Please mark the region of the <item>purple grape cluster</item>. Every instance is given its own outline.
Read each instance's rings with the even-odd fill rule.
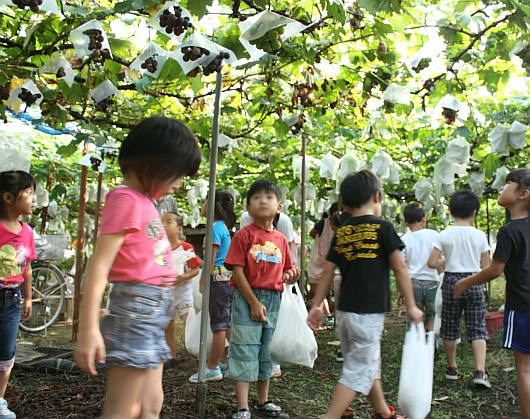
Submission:
[[[195,46],[197,47],[189,46],[191,47],[185,47],[181,48],[181,52],[183,53],[183,60],[186,62],[191,61],[195,61],[200,58],[204,55],[208,56],[210,55],[210,51],[208,49],[200,47]]]
[[[64,67],[60,67],[57,71],[56,73],[56,77],[58,78],[62,78],[66,76],[66,72]]]
[[[30,106],[35,103],[38,99],[42,97],[43,96],[39,93],[33,94],[32,92],[25,88],[21,88],[21,92],[18,94],[18,98],[22,100],[27,106]]]
[[[204,74],[207,76],[214,73],[214,72],[218,72],[218,73],[222,71],[223,64],[223,60],[225,59],[229,59],[230,57],[229,53],[225,52],[221,52],[206,66],[203,69]]]
[[[97,111],[100,111],[105,113],[107,118],[111,118],[112,115],[110,111],[110,107],[115,104],[115,101],[112,99],[113,95],[112,95],[108,97],[99,102],[97,102],[95,107]]]
[[[96,171],[98,171],[100,166],[102,162],[102,160],[95,156],[91,156],[90,158],[91,168]]]
[[[101,50],[103,46],[103,43],[105,39],[101,30],[97,29],[92,29],[82,32],[89,37],[89,42],[88,49],[91,51],[94,58],[99,58],[101,55]]]
[[[170,10],[171,8],[164,9],[159,18],[159,23],[162,28],[165,28],[166,33],[169,34],[173,33],[177,36],[181,35],[189,28],[193,26],[188,16],[182,17],[182,9],[179,5],[175,7],[173,7],[173,11]]]
[[[141,64],[141,68],[146,70],[150,72],[151,73],[155,73],[157,70],[158,66],[158,62],[155,58],[156,54],[150,57],[149,57]]]
[[[39,6],[43,4],[43,0],[12,0],[13,4],[17,6],[20,9],[24,9],[27,7],[33,12],[37,13],[40,9]]]

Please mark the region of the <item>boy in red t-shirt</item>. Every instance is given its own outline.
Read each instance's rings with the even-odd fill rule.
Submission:
[[[197,257],[191,244],[180,239],[183,231],[183,220],[181,216],[174,212],[169,211],[163,214],[162,221],[172,248],[172,255],[177,275],[177,279],[174,286],[175,309],[178,311],[180,319],[186,323],[188,314],[193,307],[193,297],[192,292],[193,288],[191,280],[199,274],[199,267],[202,263],[201,259]],[[166,367],[170,367],[174,365],[177,360],[176,355],[175,318],[172,319],[165,330],[166,341],[171,350],[172,360],[166,361]]]
[[[233,238],[224,263],[225,267],[233,272],[230,284],[236,288],[233,298],[231,339],[229,349],[228,370],[226,376],[234,380],[239,411],[233,415],[233,419],[248,419],[252,416],[249,410],[248,399],[249,383],[257,381],[257,400],[252,407],[252,413],[258,417],[274,417],[283,419],[290,418],[279,407],[268,400],[269,383],[273,368],[269,345],[276,325],[284,282],[295,283],[300,275],[300,269],[292,265],[290,251],[286,238],[273,228],[273,220],[281,209],[281,192],[275,184],[264,178],[253,183],[247,193],[247,210],[254,222],[238,231]]]

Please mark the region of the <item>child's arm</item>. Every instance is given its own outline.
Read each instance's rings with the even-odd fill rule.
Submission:
[[[441,252],[438,248],[433,248],[427,262],[427,266],[430,268],[435,269],[439,269],[441,265],[442,267],[443,265],[443,260],[441,257]],[[440,270],[439,273],[441,273]]]
[[[395,249],[389,256],[389,261],[396,277],[397,285],[405,302],[407,308],[407,312],[411,320],[415,323],[417,323],[423,320],[423,313],[416,305],[413,292],[412,284],[407,265],[399,249]]]
[[[307,322],[311,329],[315,331],[321,326],[324,316],[324,312],[320,307],[326,296],[330,287],[331,281],[333,281],[336,264],[326,260],[323,272],[318,282],[317,290],[313,299],[312,307],[308,315]]]
[[[31,265],[28,261],[23,274],[24,281],[22,284],[22,291],[24,298],[24,312],[21,316],[22,321],[28,320],[31,316],[32,312],[32,270]]]
[[[485,283],[490,281],[500,276],[504,270],[506,263],[494,257],[490,265],[483,269],[479,272],[466,278],[460,280],[456,282],[454,286],[455,298],[459,298],[460,294],[470,288],[471,286]]]
[[[175,285],[179,285],[183,283],[192,279],[199,274],[200,268],[199,270],[199,266],[196,267],[191,269],[188,273],[182,274],[177,276],[177,281],[176,279]]]
[[[265,317],[267,313],[266,307],[256,298],[244,273],[244,267],[240,265],[234,265],[232,273],[233,278],[237,285],[239,290],[249,305],[251,309],[251,320],[258,322],[265,322],[266,318]]]
[[[490,265],[490,257],[489,252],[486,251],[481,254],[481,258],[480,265],[481,269],[483,269]]]
[[[106,287],[109,272],[116,256],[124,241],[126,232],[122,233],[103,235],[99,238],[89,265],[87,270],[80,324],[80,336],[77,343],[75,353],[75,360],[78,366],[84,371],[93,375],[97,374],[94,363],[95,356],[98,363],[105,363],[105,345],[99,329],[100,308],[102,297]]]

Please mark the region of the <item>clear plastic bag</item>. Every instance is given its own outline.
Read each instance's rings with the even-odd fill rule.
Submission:
[[[304,30],[307,26],[304,25],[296,21],[272,12],[268,10],[264,11],[238,24],[242,34],[239,38],[240,41],[251,56],[251,60],[255,60],[267,53],[249,42],[259,38],[270,30],[284,26],[284,32],[281,36],[281,40],[284,41],[293,35]]]
[[[202,275],[202,268],[200,268],[198,273],[195,277],[191,279],[192,283],[192,289],[193,303],[195,310],[199,311],[202,307],[202,294],[200,291],[200,279]]]
[[[434,354],[434,332],[428,332],[426,338],[423,321],[415,325],[412,325],[406,334],[403,348],[400,378],[398,396],[398,404],[403,413],[412,419],[423,419],[429,414],[431,407],[433,380]]]
[[[387,88],[382,96],[382,100],[395,104],[399,104],[410,105],[410,90],[405,86],[401,86],[391,83]]]
[[[70,63],[61,55],[58,55],[46,64],[39,68],[39,75],[54,73],[52,74],[56,74],[57,78],[65,81],[70,88],[73,84],[75,75]]]
[[[149,42],[143,52],[131,63],[130,68],[136,70],[149,76],[153,78],[158,78],[162,70],[164,65],[168,58],[169,52],[165,50],[153,42]],[[146,61],[150,58],[156,61],[156,70],[152,71],[146,66]]]
[[[321,178],[335,180],[338,167],[339,167],[340,160],[336,157],[330,153],[328,153],[323,157],[321,161],[320,176]]]
[[[20,86],[10,91],[8,100],[7,105],[12,107],[16,114],[19,112],[21,106],[25,105],[23,100],[19,96],[19,94],[22,94],[26,91],[36,96],[34,102],[31,106],[39,106],[43,99],[43,95],[42,94],[36,85],[32,80],[28,80]]]
[[[93,89],[90,93],[90,98],[98,103],[107,98],[114,95],[123,100],[123,97],[121,93],[114,85],[110,80],[107,79],[101,83]]]
[[[510,144],[516,149],[523,149],[526,145],[526,131],[530,130],[530,127],[515,120],[510,126],[507,131],[508,131],[508,139]]]
[[[52,13],[58,15],[59,15],[59,12],[57,4],[55,0],[43,0],[42,4],[40,5],[39,6],[39,10],[42,11]],[[0,5],[3,5],[14,6],[12,0],[0,0]],[[28,9],[29,11],[29,5],[28,7],[27,5]]]
[[[163,7],[155,14],[151,20],[149,20],[148,25],[153,28],[167,36],[168,36],[177,42],[181,42],[185,37],[190,29],[197,26],[197,24],[190,13],[187,9],[181,6],[177,2],[171,1],[166,1]],[[168,32],[167,27],[162,27],[160,24],[160,16],[166,10],[174,11],[177,6],[181,9],[181,19],[187,19],[192,27],[185,29],[181,35],[175,35],[174,31]]]
[[[273,362],[281,365],[290,364],[304,365],[312,368],[315,360],[317,357],[318,346],[313,332],[306,323],[307,315],[307,310],[304,303],[303,298],[297,284],[295,283],[297,294],[293,294],[293,285],[285,284],[281,299],[281,302],[276,327],[270,345],[270,351]]]
[[[492,146],[494,153],[500,154],[504,156],[509,156],[508,138],[508,134],[507,129],[503,124],[497,124],[489,134],[489,140]]]
[[[111,58],[112,56],[110,46],[106,32],[103,29],[103,24],[97,20],[92,20],[78,27],[70,32],[70,36],[75,50],[75,55],[79,58],[92,54],[93,50],[89,49],[90,39],[88,35],[83,32],[91,30],[97,30],[101,31],[103,37],[102,46],[99,50],[107,50]]]

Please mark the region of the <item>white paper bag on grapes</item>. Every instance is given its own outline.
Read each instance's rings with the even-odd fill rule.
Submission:
[[[224,134],[219,134],[218,141],[218,146],[219,148],[227,146],[228,147],[228,151],[231,152],[233,147],[234,148],[239,149],[239,146],[238,141],[229,137]]]
[[[198,196],[201,200],[205,200],[207,197],[209,182],[203,179],[197,179],[194,184],[194,188],[196,192],[197,198]]]
[[[467,180],[471,190],[478,196],[481,197],[483,194],[485,190],[485,171],[481,171],[483,172],[472,172]]]
[[[293,171],[295,179],[297,174],[299,179],[301,182],[302,180],[302,166],[303,160],[301,156],[293,156]],[[309,179],[310,175],[310,170],[312,166],[310,162],[306,159],[305,170],[305,177],[306,181]]]
[[[372,171],[382,179],[389,179],[390,175],[390,167],[393,161],[390,155],[380,149],[378,149],[370,161],[372,165]]]
[[[112,56],[110,46],[106,32],[103,29],[103,24],[97,20],[92,20],[78,27],[70,32],[70,36],[75,50],[75,55],[79,58],[81,58],[92,53],[95,50],[90,50],[89,47],[90,40],[89,36],[83,32],[90,30],[97,30],[101,31],[104,39],[102,42],[102,46],[99,50],[108,50],[111,58]]]
[[[508,132],[506,127],[501,124],[497,124],[489,134],[489,140],[495,153],[500,154],[504,156],[509,156],[508,137]]]
[[[7,105],[12,107],[16,114],[18,113],[20,108],[25,102],[20,98],[19,99],[19,94],[23,93],[23,89],[24,89],[34,95],[40,95],[35,100],[32,105],[39,106],[43,99],[43,95],[35,84],[32,80],[29,80],[20,86],[10,91],[9,97],[7,103]]]
[[[399,172],[401,168],[396,162],[392,161],[391,161],[389,169],[389,174],[388,181],[393,184],[398,184],[400,183],[400,179]]]
[[[97,171],[102,174],[105,170],[107,166],[105,162],[103,161],[101,157],[96,154],[92,153],[87,153],[77,162],[83,166],[92,167],[95,165],[97,166]],[[87,194],[87,198],[88,200],[88,196]]]
[[[359,160],[355,155],[352,150],[348,150],[344,156],[340,160],[340,164],[337,176],[335,192],[340,194],[340,185],[346,176],[348,174],[357,171],[359,166]]]
[[[38,5],[40,11],[48,12],[54,14],[59,15],[59,11],[55,0],[43,0],[42,4]],[[12,0],[0,0],[0,5],[15,6],[16,6],[13,2]],[[26,6],[29,11],[29,4]]]
[[[157,78],[161,72],[164,65],[168,58],[169,52],[165,50],[153,42],[149,42],[143,52],[133,61],[129,67],[131,69],[136,70],[149,76],[153,78]],[[149,71],[149,69],[142,68],[142,66],[148,58],[152,58],[156,60],[157,64],[156,69],[154,72]]]
[[[279,27],[284,27],[284,31],[280,38],[282,42],[288,39],[293,35],[302,31],[308,27],[299,22],[266,10],[240,23],[239,26],[242,33],[240,37],[240,41],[249,53],[252,59],[258,59],[267,52],[258,48],[250,43],[251,40],[256,40],[268,32]]]
[[[401,86],[391,83],[387,88],[384,93],[382,98],[383,100],[392,103],[397,104],[410,105],[410,90],[405,86]]]
[[[446,158],[448,162],[459,165],[466,164],[469,162],[470,154],[470,145],[465,139],[461,138],[456,139],[451,141],[448,144],[446,152]]]
[[[433,185],[430,180],[425,178],[421,178],[416,183],[413,188],[415,193],[415,198],[420,202],[425,203],[431,199],[431,194],[433,190]]]
[[[496,170],[495,175],[494,181],[493,181],[491,186],[499,192],[500,192],[501,188],[506,184],[506,178],[509,172],[509,169],[505,166],[501,166]]]
[[[302,114],[302,112],[298,111],[291,114],[285,113],[287,112],[282,112],[282,119],[287,125],[291,127],[300,122],[300,118]]]
[[[512,61],[516,55],[523,50],[529,45],[529,42],[526,40],[520,40],[512,49],[509,53],[509,57]]]
[[[437,103],[436,107],[445,108],[451,109],[457,111],[462,107],[462,103],[459,101],[453,96],[449,94],[447,94]]]
[[[70,88],[74,81],[75,73],[72,68],[70,63],[61,55],[55,57],[50,61],[38,69],[40,75],[47,74],[56,74],[57,78],[65,81]],[[62,68],[64,75],[60,75],[59,73]]]
[[[166,1],[163,7],[149,20],[148,25],[153,28],[169,37],[173,40],[179,43],[184,39],[187,34],[189,29],[197,26],[197,24],[190,12],[185,8],[179,5],[179,3],[172,1]],[[182,34],[178,35],[175,34],[174,30],[169,31],[167,26],[164,27],[160,25],[160,17],[164,12],[165,10],[169,10],[171,14],[175,14],[178,6],[180,9],[180,18],[182,19],[187,18],[188,24],[192,25],[185,29],[181,26],[183,30]]]
[[[526,144],[526,131],[530,130],[530,127],[515,120],[510,126],[507,131],[508,131],[508,138],[509,142],[514,148],[519,149],[523,149]]]
[[[278,185],[278,187],[281,193],[281,199],[282,203],[286,202],[289,195],[289,189],[286,185],[282,184]]]
[[[187,74],[197,67],[205,68],[209,64],[221,53],[225,53],[229,55],[223,58],[223,63],[228,64],[233,64],[237,59],[235,55],[232,51],[217,44],[207,38],[198,32],[195,32],[189,37],[169,55],[170,57],[177,61],[185,74]],[[182,51],[188,48],[199,48],[201,55],[195,60],[185,60],[185,55]]]
[[[442,156],[435,165],[434,171],[433,178],[434,183],[439,184],[444,184],[446,185],[454,183],[454,171],[452,163],[448,162],[446,156]]]
[[[321,160],[320,175],[321,178],[335,180],[337,172],[340,162],[340,160],[331,153],[327,153]]]
[[[98,103],[107,98],[113,95],[117,96],[119,98],[123,101],[123,97],[120,91],[113,85],[111,81],[107,79],[94,88],[90,93],[90,98]]]

